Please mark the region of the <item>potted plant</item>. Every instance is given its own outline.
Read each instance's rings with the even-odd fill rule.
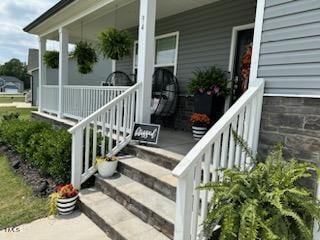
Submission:
[[[55,192],[50,195],[49,200],[49,215],[55,215],[58,213],[61,215],[67,215],[72,213],[76,205],[78,197],[78,190],[71,184],[65,184],[67,185],[62,185],[58,186]]]
[[[57,51],[46,51],[44,55],[43,56],[43,60],[47,67],[48,66],[49,68],[56,69],[59,67],[59,52]]]
[[[72,55],[73,58],[77,59],[78,69],[79,72],[83,74],[87,74],[93,71],[93,66],[98,60],[98,58],[95,50],[90,43],[89,43],[85,41],[81,41],[77,43],[74,51]]]
[[[226,239],[230,240],[243,239],[249,240],[270,239],[290,239],[294,240],[307,239],[312,239],[312,233],[313,221],[320,222],[320,205],[313,193],[314,189],[308,188],[300,183],[311,180],[315,175],[319,180],[319,173],[320,169],[311,163],[301,163],[293,159],[289,161],[285,160],[282,153],[282,147],[279,147],[274,151],[263,161],[258,161],[253,158],[251,152],[241,139],[241,145],[254,164],[243,171],[236,169],[232,169],[222,170],[224,178],[217,182],[211,182],[200,187],[200,189],[214,192],[207,217],[203,224],[205,236],[209,239]],[[213,238],[215,232],[220,236]],[[219,232],[215,231],[220,224]]]
[[[208,127],[210,123],[210,118],[205,114],[196,113],[192,114],[190,121],[192,122],[192,130],[194,139],[198,141],[199,140],[205,135],[208,129]]]
[[[99,50],[105,58],[109,58],[113,60],[119,60],[126,56],[130,54],[133,44],[133,39],[131,35],[128,31],[124,30],[119,30],[115,28],[110,28],[105,31],[101,32],[98,36],[98,48]]]
[[[203,69],[198,69],[193,72],[194,76],[191,80],[187,86],[189,93],[194,95],[195,108],[195,112],[200,113],[206,114],[211,118],[217,120],[222,116],[224,108],[225,97],[230,93],[230,90],[226,72],[214,66],[209,68]]]
[[[96,160],[96,166],[100,175],[105,178],[111,177],[115,172],[117,167],[118,162],[118,158],[114,156],[111,157],[107,156],[105,157],[97,157]]]

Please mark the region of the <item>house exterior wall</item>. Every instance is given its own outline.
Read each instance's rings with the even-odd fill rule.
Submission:
[[[266,93],[303,94],[320,94],[320,0],[302,0],[298,1],[286,0],[266,0],[260,56],[258,76],[265,79],[266,83]]]
[[[193,102],[193,96],[188,94],[186,87],[188,83],[193,76],[193,72],[198,68],[203,68],[215,65],[227,71],[229,66],[229,60],[232,32],[233,27],[236,26],[254,23],[255,19],[256,0],[224,0],[201,7],[156,21],[156,36],[174,32],[179,32],[178,60],[177,61],[177,74],[180,90],[180,94],[177,114],[175,115],[174,126],[178,129],[190,131],[191,127],[189,119],[194,110]],[[133,72],[133,56],[123,58],[121,61],[117,61],[116,66],[117,70],[126,72],[130,76]],[[129,29],[137,41],[138,35],[137,28]]]
[[[228,70],[232,32],[232,28],[236,26],[254,23],[255,17],[256,0],[224,0],[172,16],[156,21],[156,36],[179,31],[178,61],[177,68],[177,77],[179,82],[181,95],[187,95],[186,86],[188,82],[193,76],[192,72],[198,68],[208,67],[214,65],[226,70]],[[130,75],[133,73],[133,58],[132,56],[116,62],[117,70],[123,71]],[[137,41],[137,28],[129,29],[133,34]]]
[[[267,95],[264,98],[259,146],[259,151],[264,155],[279,143],[283,143],[285,152],[289,156],[293,156],[301,160],[310,161],[320,164],[320,50],[320,1],[316,0],[301,1],[279,0],[266,0],[259,66],[258,77],[266,79],[266,91]]]

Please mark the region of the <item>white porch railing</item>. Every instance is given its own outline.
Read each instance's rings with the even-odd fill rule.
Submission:
[[[222,176],[218,174],[217,170],[221,168],[232,168],[236,166],[242,169],[249,163],[249,159],[239,146],[235,144],[235,141],[232,135],[232,129],[247,142],[255,154],[257,150],[258,137],[264,88],[264,81],[259,79],[256,86],[250,87],[243,95],[223,116],[196,145],[185,157],[173,171],[173,173],[178,179],[176,206],[176,215],[174,240],[186,240],[205,239],[202,233],[202,224],[207,215],[209,202],[212,197],[212,193],[207,191],[200,191],[196,189],[199,185],[208,183],[210,181],[219,181]]]
[[[84,119],[68,131],[72,134],[72,184],[80,189],[80,185],[96,172],[96,169],[94,163],[97,155],[113,155],[117,153],[129,143],[135,118],[137,92],[139,89],[141,84],[137,83],[99,109],[89,116]]]
[[[73,86],[69,85],[63,87],[63,116],[71,118],[80,120],[88,116],[96,111],[129,88],[130,87],[112,86],[106,86],[108,87],[100,86]]]
[[[54,85],[43,85],[42,88],[42,109],[47,112],[57,114],[58,112],[58,104],[59,90],[58,86]]]

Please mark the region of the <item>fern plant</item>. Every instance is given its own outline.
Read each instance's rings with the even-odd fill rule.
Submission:
[[[119,30],[115,28],[110,28],[98,34],[98,48],[101,53],[105,58],[109,58],[115,60],[120,60],[125,56],[129,55],[131,51],[133,44],[133,39],[131,35],[128,31],[124,30]]]
[[[57,69],[59,66],[59,52],[57,51],[46,51],[44,55],[43,56],[43,60],[47,67],[54,69]]]
[[[93,45],[85,41],[81,41],[76,44],[76,45],[75,49],[72,55],[73,58],[77,59],[78,69],[79,72],[83,74],[87,74],[93,71],[93,65],[98,62],[98,58],[95,49],[91,46]]]
[[[218,240],[312,240],[312,232],[313,220],[320,221],[320,205],[313,195],[312,191],[302,186],[301,181],[312,177],[312,171],[319,177],[319,168],[310,163],[300,163],[293,159],[286,161],[283,156],[283,151],[281,145],[262,162],[258,162],[254,159],[251,161],[256,161],[254,166],[244,171],[240,171],[236,169],[231,169],[223,170],[224,179],[220,182],[212,182],[200,187],[200,189],[214,192],[213,197],[210,203],[208,215],[204,223],[204,233],[209,238],[213,235],[213,230],[217,225],[221,225],[221,232]],[[245,143],[241,142],[249,157],[251,154]]]

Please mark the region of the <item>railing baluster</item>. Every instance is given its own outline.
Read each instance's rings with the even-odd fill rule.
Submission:
[[[93,136],[92,151],[92,166],[94,166],[96,157],[97,155],[97,120],[94,120],[93,129]]]
[[[243,127],[244,117],[244,113],[243,111],[239,114],[238,119],[238,127],[236,132],[238,136],[242,137],[243,133]],[[235,163],[236,167],[240,167],[241,150],[241,146],[238,144],[237,143],[236,148]]]
[[[193,191],[193,205],[192,209],[193,209],[191,224],[192,225],[191,234],[191,239],[194,240],[195,240],[198,234],[198,226],[199,208],[199,204],[200,204],[199,200],[200,192],[197,188],[200,184],[201,172],[201,162],[197,164],[195,168],[194,180]]]
[[[86,172],[89,168],[89,160],[90,146],[89,142],[90,138],[90,123],[89,123],[86,128],[85,139],[86,137],[85,146],[85,170]]]

